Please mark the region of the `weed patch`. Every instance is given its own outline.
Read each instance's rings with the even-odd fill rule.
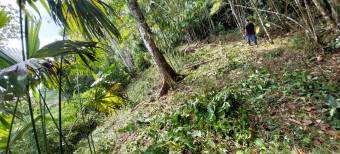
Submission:
[[[160,119],[153,121],[151,125],[148,129],[148,136],[152,138],[153,142],[145,151],[146,152],[160,153],[165,152],[179,152],[188,151],[196,153],[208,150],[209,151],[217,151],[223,149],[229,149],[231,145],[223,145],[222,142],[235,141],[240,144],[247,145],[251,135],[247,111],[239,107],[243,101],[243,97],[240,91],[227,89],[221,92],[212,92],[206,95],[197,96],[193,99],[189,100],[184,107],[177,111],[166,114]],[[141,145],[135,145],[138,147]]]

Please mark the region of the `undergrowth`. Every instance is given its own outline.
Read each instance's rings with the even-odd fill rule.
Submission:
[[[137,128],[142,128],[146,136],[133,143],[130,150],[139,153],[216,153],[224,153],[233,151],[244,152],[249,152],[251,146],[256,150],[264,150],[275,153],[279,151],[283,148],[289,151],[286,147],[299,146],[303,148],[313,150],[318,148],[305,143],[310,142],[317,136],[310,136],[313,138],[304,138],[300,141],[296,140],[301,137],[297,134],[282,134],[276,137],[275,135],[282,127],[275,126],[281,123],[275,122],[267,125],[267,136],[273,132],[273,137],[266,138],[263,134],[256,131],[258,129],[258,122],[253,120],[253,116],[260,116],[265,114],[269,108],[277,103],[282,95],[290,95],[296,97],[303,97],[316,101],[321,101],[326,104],[327,96],[339,98],[338,94],[339,88],[333,83],[327,83],[322,77],[313,77],[310,73],[302,71],[286,72],[283,80],[277,80],[275,76],[269,73],[265,70],[256,71],[246,79],[231,87],[226,88],[218,92],[214,91],[204,95],[198,95],[184,103],[183,107],[180,108],[156,118],[147,125],[141,125],[130,123],[126,128],[122,129],[131,132],[136,131]],[[149,138],[152,142],[148,145],[145,145],[145,138]],[[327,141],[334,145],[334,140]],[[139,148],[146,146],[144,150]],[[339,127],[335,125],[332,127]]]
[[[316,55],[310,50],[312,46],[308,47],[308,43],[300,37],[293,36],[285,38],[279,38],[274,42],[281,42],[275,45],[264,44],[257,48],[245,47],[242,43],[236,42],[232,44],[206,44],[185,56],[176,68],[187,76],[178,86],[178,90],[173,91],[166,97],[156,99],[152,97],[152,85],[157,84],[156,69],[150,66],[144,73],[142,77],[128,87],[129,98],[134,102],[133,108],[117,114],[118,119],[110,118],[110,122],[97,133],[98,143],[98,151],[104,153],[115,150],[119,153],[257,153],[332,153],[340,151],[337,133],[340,119],[339,115],[340,93],[339,80],[334,79],[334,70],[314,71],[315,65],[312,57]],[[202,62],[204,63],[195,67],[189,67]]]

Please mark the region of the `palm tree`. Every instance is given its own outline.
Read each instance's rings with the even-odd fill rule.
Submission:
[[[49,5],[49,11],[55,21],[55,22],[71,31],[82,34],[86,39],[91,40],[96,40],[105,39],[109,38],[114,37],[119,40],[120,39],[120,35],[118,30],[108,17],[109,13],[114,12],[110,6],[101,1],[97,0],[81,0],[83,1],[75,0],[48,0],[47,2]]]
[[[35,86],[40,82],[44,82],[44,85],[48,87],[56,86],[57,80],[57,74],[58,64],[52,59],[47,57],[55,57],[66,54],[79,54],[83,58],[87,57],[90,59],[94,60],[94,53],[90,49],[96,47],[96,43],[92,42],[85,42],[66,40],[62,41],[57,41],[47,45],[37,50],[27,50],[27,54],[28,59],[24,61],[19,57],[23,57],[18,50],[14,49],[4,48],[0,49],[0,86],[7,91],[6,93],[14,92],[18,96],[22,96],[27,89],[25,85],[29,83]],[[32,45],[28,45],[29,47]]]
[[[28,102],[31,119],[31,124],[35,137],[38,153],[40,153],[39,143],[35,126],[35,120],[31,103],[31,97],[29,93],[30,89],[35,90],[35,88],[38,84],[42,84],[47,87],[56,86],[58,79],[58,64],[52,59],[57,56],[69,54],[77,54],[87,63],[87,59],[94,60],[94,54],[91,49],[95,47],[97,43],[93,42],[86,42],[66,40],[57,41],[47,45],[39,49],[40,43],[38,36],[41,23],[40,21],[36,22],[26,16],[25,21],[25,33],[26,47],[23,47],[22,55],[18,49],[0,48],[0,85],[3,95],[13,94],[12,99],[16,98],[17,99],[10,126],[6,146],[7,147],[6,154],[8,150],[13,138],[11,138],[12,134],[11,132],[15,117],[19,98],[25,96],[26,96]]]
[[[52,0],[48,1],[50,8],[51,13],[56,22],[66,27],[71,30],[75,31],[84,35],[85,38],[90,40],[97,39],[111,39],[114,35],[117,40],[120,40],[120,36],[118,30],[109,19],[107,15],[114,12],[110,6],[101,1],[93,0],[86,0],[82,1],[72,0],[65,1],[59,0]],[[156,46],[155,42],[151,36],[151,30],[147,23],[141,10],[136,0],[129,0],[128,3],[129,8],[132,14],[136,19],[138,28],[143,40],[145,45],[148,49],[154,60],[162,77],[162,87],[160,92],[160,96],[166,93],[169,88],[173,86],[174,82],[175,81],[179,80],[179,76],[174,70],[168,63],[158,47]]]
[[[132,15],[136,18],[137,26],[143,41],[148,50],[152,56],[155,62],[162,77],[162,87],[160,91],[159,95],[163,95],[166,94],[168,89],[173,86],[174,82],[179,80],[179,76],[175,71],[168,63],[153,39],[151,34],[151,30],[147,23],[147,22],[136,0],[129,0],[128,2],[128,6]]]
[[[23,23],[21,26],[22,38],[21,36],[22,45],[25,39],[27,47],[23,47],[22,57],[17,50],[5,48],[1,49],[0,58],[1,67],[0,76],[1,83],[0,85],[7,93],[14,92],[19,96],[27,95],[28,101],[30,105],[30,98],[28,91],[37,85],[43,82],[45,86],[55,86],[59,80],[59,96],[61,96],[61,91],[60,87],[61,79],[61,62],[58,68],[58,63],[53,60],[51,61],[48,57],[54,57],[67,54],[78,54],[86,63],[87,59],[94,60],[94,55],[89,48],[97,47],[95,42],[85,42],[65,40],[52,43],[40,49],[36,49],[39,47],[38,42],[31,38],[34,34],[27,34],[30,28],[28,28],[28,24],[26,21],[25,28],[26,35],[24,40],[23,29]],[[77,1],[79,0],[70,0],[66,1],[62,0],[51,0],[47,1],[42,0],[38,1],[43,5],[57,23],[65,28],[64,33],[67,28],[68,33],[72,31],[82,34],[84,38],[91,41],[100,39],[113,38],[120,40],[120,36],[118,30],[111,21],[107,17],[109,11],[113,12],[110,7],[101,1],[93,0]],[[20,19],[22,19],[21,12],[25,7],[30,6],[40,15],[39,11],[35,5],[36,0],[19,0],[20,14]],[[60,98],[59,101],[59,121],[60,145],[60,152],[63,152],[62,148],[61,119],[61,111]],[[33,129],[34,127],[34,119],[31,117]],[[37,136],[36,137],[36,143],[38,146]],[[27,22],[27,13],[25,19]],[[32,111],[31,104],[30,107],[30,111]],[[40,152],[38,147],[38,154]]]

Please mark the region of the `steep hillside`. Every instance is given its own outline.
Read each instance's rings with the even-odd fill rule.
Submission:
[[[333,128],[339,128],[339,111],[340,82],[339,78],[340,62],[340,54],[317,51],[308,41],[295,34],[274,38],[275,44],[270,44],[261,39],[259,46],[248,46],[243,40],[235,39],[239,34],[235,33],[211,38],[204,41],[181,46],[177,50],[187,55],[179,59],[171,59],[179,72],[185,76],[184,80],[166,96],[157,99],[157,87],[152,87],[158,83],[156,69],[152,67],[145,71],[141,78],[136,79],[128,88],[128,93],[132,103],[123,109],[118,111],[108,118],[92,134],[97,153],[135,153],[164,153],[169,152],[192,153],[256,153],[262,150],[272,153],[284,153],[292,151],[296,153],[312,152],[317,153],[335,153],[340,152],[340,134]],[[83,140],[78,146],[76,153],[88,153],[87,141]]]

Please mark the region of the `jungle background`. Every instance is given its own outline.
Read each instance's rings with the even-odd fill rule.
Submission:
[[[340,44],[339,25],[340,1],[336,0],[80,0],[17,0],[13,6],[1,0],[0,13],[0,153],[181,153],[187,154],[196,153],[340,153]],[[44,11],[60,29],[56,30],[60,39],[42,46],[40,37]],[[246,19],[253,21],[256,27],[259,46],[249,46],[246,41],[244,29]],[[9,45],[13,39],[19,40],[18,46],[14,47]]]

